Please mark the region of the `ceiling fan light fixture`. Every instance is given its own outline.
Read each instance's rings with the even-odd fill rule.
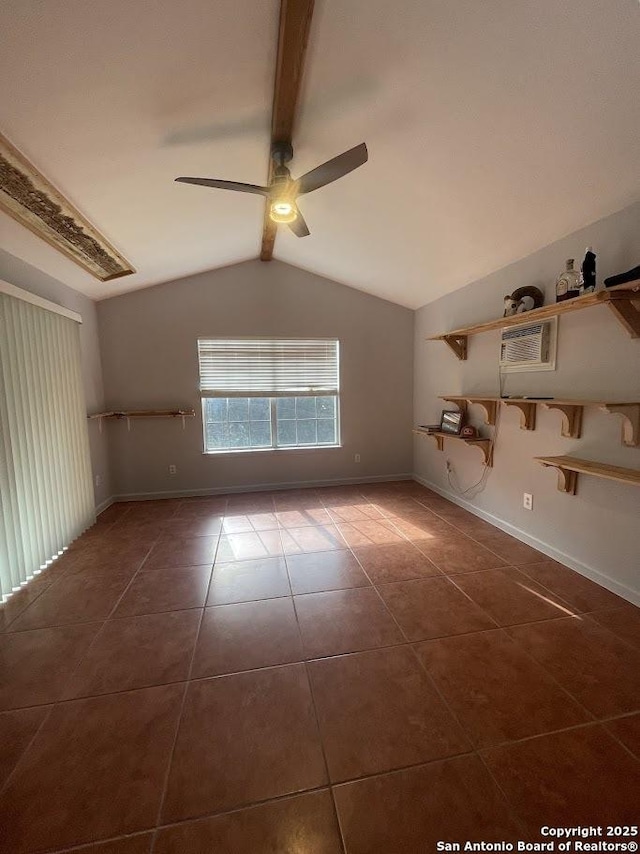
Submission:
[[[271,202],[270,211],[270,218],[277,223],[287,224],[293,222],[297,217],[297,211],[295,205],[291,202],[285,199],[277,199]]]

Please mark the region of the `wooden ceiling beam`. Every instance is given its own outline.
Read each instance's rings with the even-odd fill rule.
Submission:
[[[304,69],[304,64],[315,0],[281,0],[278,48],[277,55],[272,113],[271,143],[283,142],[291,144]],[[269,218],[269,198],[265,205],[261,252],[260,257],[262,261],[270,261],[272,257],[277,228],[276,224]],[[269,185],[273,177],[273,159],[269,156]]]

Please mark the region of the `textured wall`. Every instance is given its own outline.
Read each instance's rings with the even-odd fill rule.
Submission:
[[[536,455],[568,454],[640,469],[640,449],[620,446],[621,419],[589,407],[584,413],[582,438],[574,440],[560,437],[560,414],[538,407],[537,428],[532,432],[520,430],[518,410],[502,407],[493,469],[483,490],[471,503],[568,557],[575,567],[613,581],[619,591],[640,598],[640,488],[581,475],[575,498],[556,491],[556,473],[532,461]],[[598,279],[640,264],[640,203],[565,238],[520,261],[418,310],[416,317],[415,352],[415,423],[430,423],[438,419],[444,405],[437,395],[468,393],[498,395],[498,330],[470,338],[468,360],[460,363],[443,343],[424,341],[431,334],[501,316],[503,296],[521,285],[535,285],[546,291],[547,302],[554,300],[553,284],[567,257],[582,258],[586,246],[591,244],[598,255]],[[557,371],[507,375],[504,393],[609,400],[640,400],[640,340],[631,340],[607,307],[596,307],[560,317]],[[445,453],[436,452],[433,440],[415,437],[415,473],[449,492],[445,460],[451,459],[463,490],[481,478],[480,452],[456,442],[446,441]],[[534,494],[533,512],[522,509],[524,491]],[[482,423],[482,410],[473,406],[469,415],[477,425]]]
[[[80,331],[84,388],[88,413],[102,410],[104,403],[104,396],[98,339],[96,305],[92,300],[51,277],[0,249],[0,278],[14,285],[79,313],[83,320]],[[107,438],[106,433],[100,434],[97,422],[92,420],[89,424],[89,432],[92,466],[94,477],[95,498],[97,507],[112,495],[110,479]],[[101,476],[101,486],[95,487],[95,475]]]
[[[412,427],[413,311],[278,262],[252,261],[105,300],[97,304],[107,401],[109,408],[136,408],[195,407],[199,417],[188,421],[184,431],[179,420],[135,421],[129,433],[125,423],[109,423],[115,493],[121,495],[206,490],[277,484],[284,484],[403,475],[412,472]],[[209,336],[336,337],[341,342],[341,448],[204,455],[199,391],[196,338]],[[177,475],[168,475],[168,464],[177,465]],[[355,453],[362,455],[360,464],[354,462]]]

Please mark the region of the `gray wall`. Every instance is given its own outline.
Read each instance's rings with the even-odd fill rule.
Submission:
[[[187,421],[184,431],[180,420],[140,420],[133,422],[129,433],[125,422],[108,423],[115,495],[221,490],[244,487],[397,476],[412,472],[412,389],[414,312],[279,262],[252,261],[115,297],[97,304],[107,404],[108,408],[127,409],[194,407],[198,417]],[[197,338],[211,336],[337,337],[341,344],[341,418],[342,448],[203,455],[201,408],[198,390]],[[168,475],[169,464],[177,465],[177,475]],[[362,455],[360,464],[354,462],[355,453]]]
[[[92,300],[12,255],[0,249],[0,278],[18,287],[79,313],[83,320],[80,329],[83,380],[87,408],[88,412],[102,411],[104,404],[104,395],[98,338],[96,306]],[[110,479],[107,435],[99,431],[97,422],[89,421],[89,433],[92,467],[94,476],[95,505],[99,506],[112,495]],[[95,486],[96,474],[101,478],[101,486]]]
[[[484,489],[470,504],[502,524],[516,527],[533,543],[538,540],[548,551],[615,590],[640,603],[640,490],[636,487],[580,475],[576,497],[557,492],[555,471],[532,461],[535,455],[568,454],[640,469],[640,449],[620,446],[621,419],[592,408],[585,409],[582,439],[565,439],[560,436],[560,414],[539,407],[536,431],[520,430],[518,410],[502,406],[493,468]],[[443,342],[425,342],[427,336],[501,316],[503,296],[521,285],[535,285],[546,291],[547,302],[554,301],[554,281],[568,257],[582,258],[586,245],[592,245],[598,256],[598,280],[640,264],[640,204],[636,204],[565,238],[524,259],[418,310],[415,331],[415,419],[420,425],[437,421],[445,404],[437,399],[439,394],[498,394],[498,331],[470,337],[468,360],[459,362]],[[631,340],[607,307],[599,306],[560,317],[557,371],[507,375],[504,393],[609,400],[640,400],[640,340]],[[447,478],[445,459],[452,459],[458,483],[465,490],[482,476],[481,453],[458,442],[447,440],[444,454],[435,450],[435,440],[415,437],[415,474],[449,493],[453,492]],[[523,510],[523,492],[534,493],[534,511]],[[482,423],[482,410],[472,406],[469,417],[477,425]]]

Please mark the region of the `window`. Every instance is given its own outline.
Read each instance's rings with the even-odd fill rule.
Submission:
[[[232,451],[339,446],[339,365],[337,340],[313,339],[302,340],[294,339],[199,339],[198,347],[203,412],[204,450],[208,453]]]

